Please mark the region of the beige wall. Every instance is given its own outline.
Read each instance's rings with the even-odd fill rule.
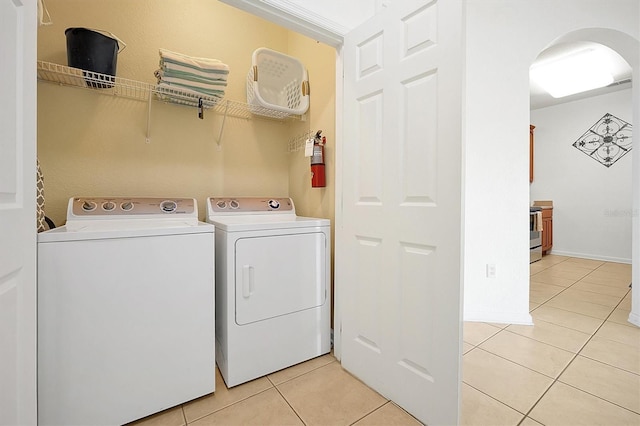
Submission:
[[[331,237],[332,243],[331,260],[332,303],[334,294],[333,279],[334,275],[335,233],[335,132],[335,71],[336,53],[335,49],[318,43],[298,34],[290,33],[289,44],[289,54],[300,59],[308,69],[310,84],[310,106],[307,122],[296,123],[291,128],[295,129],[294,136],[302,134],[309,131],[314,132],[321,130],[327,141],[325,148],[325,169],[327,186],[323,188],[311,188],[310,159],[304,156],[304,150],[290,153],[289,174],[289,191],[296,204],[296,208],[299,215],[329,218],[331,222]],[[333,310],[332,308],[331,323],[333,328]]]
[[[288,48],[289,54],[300,59],[309,70],[309,78],[311,85],[310,107],[307,121],[296,123],[292,126],[295,135],[299,135],[308,131],[314,132],[321,130],[327,141],[325,148],[325,165],[327,180],[327,188],[311,188],[310,159],[304,156],[304,150],[292,153],[289,165],[289,185],[291,197],[300,205],[299,214],[307,216],[334,218],[335,178],[335,69],[336,49],[318,43],[302,35],[290,33]]]
[[[145,143],[147,116],[146,102],[101,95],[99,89],[86,90],[60,86],[44,82],[38,83],[38,154],[45,177],[46,213],[59,225],[64,222],[68,197],[87,195],[194,197],[198,199],[201,219],[204,219],[204,203],[207,196],[259,195],[292,196],[300,215],[333,218],[334,213],[335,83],[335,50],[219,2],[208,0],[102,0],[90,3],[83,0],[46,0],[54,25],[38,29],[38,59],[66,65],[66,44],[64,30],[69,27],[84,27],[108,30],[126,42],[128,47],[118,56],[117,76],[154,84],[153,72],[158,66],[158,48],[166,48],[190,55],[220,59],[231,67],[226,99],[245,102],[245,81],[252,53],[257,47],[267,47],[298,57],[309,70],[311,87],[311,107],[304,122],[227,118],[221,148],[217,148],[216,141],[223,116],[209,111],[201,121],[193,108],[153,102],[149,144]],[[301,129],[322,129],[328,140],[327,189],[310,189],[309,158],[304,158],[302,152],[287,153],[287,140],[300,133]]]

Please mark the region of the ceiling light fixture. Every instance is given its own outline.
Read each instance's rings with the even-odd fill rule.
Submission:
[[[614,82],[606,56],[601,50],[590,48],[572,53],[566,56],[537,64],[530,69],[530,78],[556,99],[558,98],[606,86]]]

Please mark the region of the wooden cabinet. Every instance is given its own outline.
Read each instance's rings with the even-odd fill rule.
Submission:
[[[529,179],[530,183],[533,182],[534,172],[533,173],[534,167],[534,131],[535,127],[534,125],[530,125],[530,138],[529,149],[530,153],[529,174]]]
[[[547,255],[547,252],[551,250],[553,242],[553,208],[542,208],[542,216],[543,228],[541,240],[542,240],[542,253]]]

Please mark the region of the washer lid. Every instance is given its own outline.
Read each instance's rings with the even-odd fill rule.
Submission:
[[[73,229],[66,225],[36,234],[38,243],[69,241],[98,240],[125,238],[152,237],[158,236],[187,235],[205,233],[209,233],[213,236],[215,231],[215,227],[208,223],[197,222],[195,226],[190,223],[186,224],[171,223],[145,222],[139,221],[126,223],[122,221],[110,222],[106,222],[99,223],[87,223],[85,227]]]
[[[303,217],[292,215],[259,215],[255,214],[245,215],[237,214],[239,215],[215,216],[209,216],[207,221],[215,225],[216,229],[223,230],[229,232],[260,230],[291,229],[296,229],[314,227],[327,227],[331,225],[329,219]]]

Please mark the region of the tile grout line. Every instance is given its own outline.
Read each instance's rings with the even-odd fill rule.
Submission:
[[[559,380],[562,375],[567,369],[575,360],[579,356],[581,352],[584,348],[592,339],[595,335],[602,327],[620,304],[626,295],[624,295],[618,303],[607,316],[604,320],[597,318],[597,319],[602,321],[601,323],[574,355],[572,356],[570,360],[567,364],[552,382],[549,386],[525,414],[522,420],[517,424],[519,426],[523,423],[525,419],[530,418],[536,420],[532,417],[528,417],[533,410],[539,403],[549,391]],[[555,297],[569,289],[596,270],[603,266],[606,263],[603,263],[581,278],[577,280],[572,284],[532,310],[532,312],[544,305]],[[564,260],[542,270],[541,272],[561,263],[565,262],[569,259]],[[531,285],[531,275],[530,277],[530,287]],[[563,327],[569,329],[571,328],[565,327]],[[565,311],[568,312],[573,312],[571,311]],[[562,310],[561,308],[556,308]]]
[[[304,372],[300,374],[289,378],[277,384],[272,381],[268,376],[268,375],[263,377],[266,377],[271,382],[274,387],[276,387],[285,383],[286,383],[303,376],[314,371],[327,366],[335,362],[338,362],[338,360],[334,358],[335,359],[327,363],[316,367]],[[289,368],[291,368],[295,366],[296,365],[289,367],[283,369],[278,371],[283,371]],[[276,372],[268,374],[271,375],[276,373],[278,372]],[[308,360],[303,362],[308,362],[312,360]],[[295,364],[298,365],[300,364]]]
[[[492,352],[480,347],[483,344],[494,337],[502,331],[506,331],[521,337],[571,353],[573,353],[574,355],[564,369],[559,373],[558,377],[559,377],[591,339],[593,336],[604,324],[609,317],[626,296],[626,293],[605,319],[598,318],[560,308],[553,308],[565,311],[586,316],[602,322],[581,347],[574,353],[572,351],[526,336],[514,332],[508,329],[508,325],[480,342],[467,352],[463,354],[463,356],[469,353],[473,350],[477,348],[520,366],[534,372],[541,374],[554,380],[557,380],[555,378],[539,372],[535,370],[498,354]],[[569,286],[565,287],[564,289],[541,304],[531,311],[530,313],[543,306],[549,301],[570,288],[585,277],[582,277]],[[557,326],[570,330],[588,334],[580,330],[576,330],[559,324],[549,323]],[[559,264],[567,261],[568,259],[544,269],[543,271]],[[596,270],[594,268],[591,272]]]
[[[504,330],[511,333],[524,338],[558,349],[565,351],[565,352],[576,353],[571,350],[540,340],[521,334],[515,332],[510,330]],[[591,334],[578,330],[577,330],[547,321],[539,320],[540,321],[571,331],[587,335]],[[581,347],[577,350],[582,350],[582,345]],[[571,311],[566,311],[569,312]]]
[[[535,281],[532,282],[530,278],[530,289],[532,283],[554,286],[564,288],[560,291],[541,303],[541,305],[546,303],[557,296],[572,288],[573,286],[582,282],[586,276],[579,279],[569,286],[566,287],[548,283]],[[629,289],[625,289],[625,293],[621,296],[603,293],[600,293],[595,291],[578,289],[574,289],[574,291],[579,291],[596,295],[600,296],[613,297],[619,297],[624,298],[628,293]],[[616,288],[616,287],[586,282],[583,283],[588,284],[596,285],[604,287],[611,287]],[[597,303],[586,301],[589,303],[608,307],[608,305],[601,305]]]
[[[276,385],[269,379],[273,386],[289,406],[304,425],[307,426],[307,424],[300,415],[297,411],[290,403],[281,391],[278,386],[289,382],[295,379],[303,376],[313,371],[314,371],[338,361],[336,360],[330,362],[321,366],[315,368],[299,375],[291,378]],[[385,400],[384,403],[367,413],[363,416],[355,420],[352,424],[356,423],[365,417],[371,414],[385,405],[392,401],[384,397]]]
[[[187,426],[206,417],[210,416],[221,411],[247,400],[255,396],[263,393],[276,387],[272,385],[271,387],[264,389],[253,394],[247,396],[231,403],[221,407],[205,415],[196,418],[191,421],[186,423]],[[186,414],[185,419],[186,421]],[[215,390],[214,393],[215,395]],[[184,413],[184,408],[183,411]]]
[[[588,276],[585,276],[571,285],[571,287],[576,284],[578,284],[582,282],[584,284],[588,284],[601,287],[614,288],[618,288],[614,286],[610,286],[603,284],[592,283],[587,281],[582,281]],[[581,291],[589,293],[596,294],[601,296],[614,297],[619,297],[619,296],[611,294],[597,292],[597,291],[578,289],[575,290],[577,291]],[[626,297],[627,291],[629,289],[627,284],[625,284],[625,295]]]
[[[601,321],[606,322],[613,312],[618,308],[622,301],[629,293],[631,289],[627,289],[624,295],[620,297],[618,302],[604,319],[591,316],[583,313],[571,311],[560,307],[550,306],[550,307],[568,312],[585,316],[596,319]],[[547,300],[532,310],[530,313],[536,310],[545,305],[550,301],[571,288],[575,285],[582,281],[585,277],[589,275],[606,264],[606,262],[594,269],[589,273],[583,277],[575,281],[575,282]],[[591,302],[588,302],[580,301],[584,303],[589,303],[600,306],[604,306],[608,308],[610,306],[596,304]],[[598,293],[592,293],[607,296],[611,296]],[[530,278],[530,288],[531,286],[531,276]],[[601,327],[598,327],[597,331]],[[556,324],[560,326],[562,325]]]
[[[471,351],[487,341],[505,329],[507,327],[499,329],[495,332],[495,333],[484,339],[479,343],[478,344],[474,344],[470,342],[466,341],[464,341],[464,331],[463,333],[463,337],[462,339],[463,343],[466,343],[473,346],[470,350],[465,353],[462,353],[463,357],[466,353],[472,352]],[[490,325],[490,324],[483,322],[472,322],[470,323],[485,324]],[[493,327],[496,328],[498,327]]]
[[[353,426],[354,425],[361,420],[365,418],[386,405],[392,402],[391,400],[385,398],[385,402],[381,405],[372,410],[361,417],[355,420],[354,422],[350,423],[349,422],[349,426]]]
[[[594,318],[602,322],[579,349],[573,355],[567,364],[557,376],[556,378],[550,377],[536,371],[507,358],[501,356],[488,351],[479,347],[488,340],[494,337],[501,331],[509,331],[510,333],[517,334],[507,330],[508,326],[501,329],[501,330],[485,339],[477,345],[473,345],[473,348],[466,352],[463,356],[477,348],[497,356],[522,367],[543,375],[553,380],[549,386],[527,412],[523,413],[507,404],[493,397],[463,381],[466,385],[471,387],[481,393],[498,402],[503,405],[512,409],[518,413],[523,414],[522,418],[518,423],[519,426],[528,418],[530,413],[551,388],[558,380],[558,379],[577,357],[599,329],[604,325],[606,321],[613,313],[613,312],[626,296],[625,294],[613,310],[609,313],[605,319]],[[567,290],[606,263],[603,263],[584,276],[578,279],[558,293],[537,306],[529,312],[530,313],[543,306],[550,300]],[[566,259],[545,268],[538,272],[536,274],[567,261],[569,259]],[[527,336],[521,336],[538,342],[538,341]],[[554,324],[567,329],[572,330],[574,329]],[[539,342],[554,347],[557,347],[544,342]],[[557,348],[570,352],[572,352],[562,348]],[[531,275],[530,277],[530,285],[531,283]]]
[[[265,376],[284,400],[287,404],[293,411],[303,424],[306,426],[307,424],[302,418],[295,408],[292,406],[288,400],[281,391],[278,386],[285,384],[293,380],[303,376],[321,368],[325,367],[337,361],[337,360],[334,356],[334,360],[320,366],[315,367],[310,370],[288,379],[277,384],[275,384],[268,376]]]
[[[575,354],[568,363],[562,370],[549,386],[525,414],[525,418],[529,417],[530,414],[533,410],[540,402],[549,391],[559,380],[559,379],[580,354],[586,346],[593,338],[599,330],[603,327],[606,322],[611,316],[615,310],[620,304],[626,295],[624,295],[618,303],[586,341]],[[604,401],[611,402],[605,399],[595,395],[592,395]],[[582,389],[574,388],[591,395],[591,394]],[[517,425],[520,426],[524,419]],[[579,280],[570,286],[570,287],[576,284]],[[597,269],[603,265],[600,265]],[[610,366],[616,368],[618,367],[612,366]],[[566,384],[560,381],[560,383]],[[532,417],[533,421],[535,419]]]
[[[504,331],[508,332],[516,336],[531,340],[532,341],[556,349],[573,354],[578,353],[570,350],[550,343],[535,339],[531,337],[517,333],[513,331],[504,329]],[[541,373],[507,358],[504,358],[510,361],[536,372],[544,375],[550,378],[554,378],[551,376],[546,375],[548,374]],[[576,330],[545,321],[541,320],[541,321],[564,328],[568,330],[579,332],[585,334],[589,333],[580,332],[579,330]],[[491,352],[483,348],[479,348],[489,352]],[[582,350],[581,346],[578,350]],[[495,354],[493,354],[499,356],[501,355]]]
[[[475,390],[479,392],[502,405],[511,409],[524,416],[523,419],[520,420],[518,424],[523,421],[526,416],[523,412],[510,405],[483,391],[468,383],[463,380],[462,383],[463,383]]]
[[[582,392],[609,403],[625,410],[635,414],[640,415],[640,412],[637,412],[631,409],[625,407],[615,402],[609,400],[605,398],[594,394],[590,392],[580,388],[574,385],[560,381],[563,385],[565,385]]]
[[[284,399],[290,405],[286,399],[281,393],[277,386],[288,382],[318,369],[337,361],[338,360],[333,360],[333,361],[318,367],[312,369],[297,376],[291,378],[282,382],[277,385],[268,377],[269,375],[261,376],[266,378],[271,385],[271,387],[264,389],[253,394],[249,395],[230,404],[224,406],[212,412],[192,420],[191,424],[192,423],[203,418],[213,414],[237,404],[246,400],[252,397],[260,394],[274,387],[278,392]],[[185,418],[185,425],[190,425],[186,420],[186,414],[184,414],[184,407],[183,409],[183,414]],[[294,409],[294,411],[299,418],[297,413]]]
[[[569,312],[573,314],[577,314],[581,315],[601,321],[601,323],[595,331],[591,335],[592,337],[606,321],[606,318],[604,319],[593,317],[589,315],[571,311],[553,306],[549,306],[550,308],[561,310],[565,312]],[[574,285],[578,283],[581,279],[579,279],[569,286],[564,288],[564,289],[541,304],[529,312],[531,313],[540,308],[546,305],[546,303],[570,288]],[[507,330],[515,334],[528,338],[537,342],[543,343],[558,349],[564,350],[568,352],[573,352],[563,348],[542,341]],[[553,325],[569,330],[579,332],[585,334],[589,334],[582,331],[578,330],[559,324],[554,323],[547,321],[541,319],[540,321],[546,322]],[[580,352],[586,344],[592,339],[590,337],[585,344],[581,346],[576,354]],[[616,306],[617,307],[622,301],[626,295],[626,293],[620,300]],[[616,308],[614,307],[612,311],[608,314],[607,318],[611,315]],[[531,280],[530,283],[531,286]]]
[[[184,403],[180,405],[181,410],[184,423],[182,424],[186,426],[188,425],[185,412],[184,408]]]
[[[495,356],[511,363],[528,370],[535,373],[539,374],[549,379],[555,380],[553,376],[550,376],[544,373],[542,373],[527,366],[519,363],[506,357],[492,352],[486,349],[478,347],[473,349],[478,349]],[[563,349],[550,345],[548,345],[558,349]],[[535,341],[539,343],[545,344],[544,342]],[[564,350],[564,351],[572,353],[571,351]],[[526,336],[520,336],[526,338]],[[573,358],[570,360],[573,361]],[[529,339],[532,340],[534,339]]]
[[[274,387],[278,393],[292,410],[302,423],[303,425],[307,426],[307,424],[303,419],[301,416],[282,393],[279,388],[275,385],[274,386]],[[287,382],[282,382],[285,383]]]
[[[553,380],[547,389],[545,390],[524,415],[524,417],[518,422],[518,426],[520,426],[529,416],[533,410],[549,391],[558,380],[558,379],[578,356],[582,350],[591,340],[595,334],[604,324],[606,319],[602,321],[602,322],[589,338],[571,358],[567,364],[558,375],[557,378],[552,378]],[[583,277],[575,281],[571,285],[566,287],[561,291],[537,306],[528,313],[530,313],[534,311],[547,304],[551,300],[560,294],[564,293],[566,291],[577,283],[585,277]],[[566,262],[568,259],[562,261],[554,264],[545,268],[541,271],[532,275],[535,275],[548,269],[556,265]],[[529,289],[531,289],[531,275],[529,275]],[[597,269],[602,265],[601,265],[594,269],[588,274],[584,276],[586,276]],[[567,327],[563,327],[571,330],[573,330]],[[532,416],[531,420],[535,420]],[[521,364],[515,363],[519,366]],[[608,315],[610,316],[613,311]],[[550,345],[554,347],[556,346]]]

